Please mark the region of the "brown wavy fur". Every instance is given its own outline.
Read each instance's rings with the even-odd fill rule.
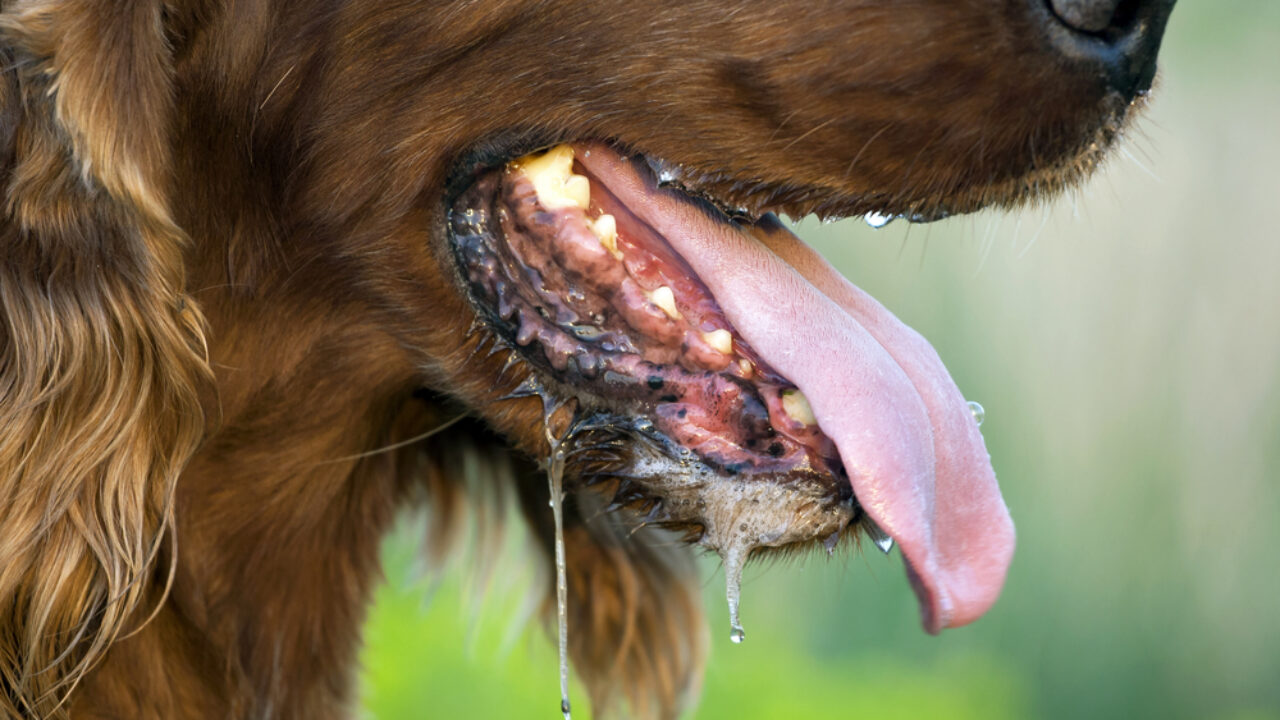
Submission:
[[[102,718],[329,718],[348,713],[361,620],[378,574],[378,543],[397,509],[425,495],[436,537],[458,522],[465,476],[489,490],[513,486],[544,549],[549,540],[545,487],[529,459],[543,452],[539,403],[500,399],[523,378],[470,332],[473,314],[453,279],[442,233],[445,178],[454,159],[492,138],[610,139],[680,163],[727,200],[802,214],[960,210],[1021,201],[1086,175],[1124,126],[1125,102],[1089,69],[1050,50],[1022,0],[834,0],[830,2],[493,0],[481,3],[235,0],[9,0],[0,5],[0,156],[6,198],[0,247],[0,716]],[[671,718],[697,693],[705,633],[688,552],[598,509],[586,495],[568,502],[572,655],[597,707]]]
[[[0,625],[0,707],[13,717],[50,712],[114,641],[140,620],[168,568],[157,568],[162,545],[173,530],[174,493],[178,475],[200,440],[204,422],[196,388],[206,374],[201,317],[184,292],[183,234],[172,221],[160,172],[167,166],[170,70],[159,34],[159,5],[140,3],[128,11],[95,18],[66,2],[17,7],[1,20],[18,70],[4,76],[4,111],[20,117],[7,122],[8,216],[0,243],[0,290],[5,322],[0,327]],[[105,44],[121,36],[136,40],[138,58],[125,57]]]

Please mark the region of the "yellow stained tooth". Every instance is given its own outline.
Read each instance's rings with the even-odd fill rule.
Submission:
[[[744,378],[750,378],[755,370],[752,362],[744,358],[738,361],[739,368]]]
[[[806,397],[798,390],[784,390],[781,394],[783,409],[789,417],[805,425],[816,425],[816,419]]]
[[[732,334],[727,329],[719,329],[703,334],[703,339],[713,348],[723,354],[727,355],[732,353],[733,345]]]
[[[571,174],[574,155],[572,148],[567,145],[560,145],[552,148],[542,153],[537,153],[524,156],[515,161],[514,165],[522,169],[530,179],[535,181],[539,178],[544,177],[557,179],[561,183]]]
[[[525,156],[515,161],[514,165],[523,171],[535,188],[540,203],[547,209],[555,209],[574,206],[586,209],[590,201],[590,184],[588,178],[573,173],[574,150],[568,145],[559,145],[543,153]]]
[[[673,291],[667,286],[660,286],[649,295],[651,301],[672,319],[679,319],[682,317],[675,303]]]
[[[564,196],[574,204],[584,209],[588,207],[590,203],[590,183],[587,177],[575,174],[571,174],[564,184]]]
[[[591,223],[591,228],[602,244],[615,258],[621,260],[623,256],[617,245],[616,219],[611,214],[603,214]]]

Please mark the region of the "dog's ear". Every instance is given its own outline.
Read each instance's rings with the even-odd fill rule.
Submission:
[[[183,235],[171,217],[167,199],[172,63],[160,0],[17,0],[0,15],[0,48],[5,66],[0,81],[0,164],[6,195],[0,253],[0,717],[45,717],[66,713],[65,697],[113,641],[142,622],[165,591],[172,553],[165,548],[171,530],[175,480],[202,436],[203,421],[199,393],[208,376],[201,315],[184,293]]]

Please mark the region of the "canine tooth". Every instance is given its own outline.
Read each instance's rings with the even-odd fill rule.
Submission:
[[[670,318],[674,320],[683,317],[676,306],[673,291],[667,286],[660,286],[649,294],[650,300],[666,314]]]
[[[591,223],[591,228],[602,244],[616,259],[621,260],[623,256],[617,246],[617,240],[616,219],[612,215],[605,213]]]
[[[541,178],[553,179],[563,183],[571,173],[574,154],[572,148],[566,145],[561,145],[552,148],[540,154],[532,154],[521,157],[514,164],[523,170],[528,177],[536,183]]]
[[[703,334],[703,338],[710,346],[723,354],[731,354],[733,349],[732,334],[727,329],[719,329]]]
[[[572,173],[574,154],[573,149],[567,145],[559,145],[541,154],[524,156],[514,163],[526,176],[534,186],[540,203],[548,209],[555,209],[574,206],[584,208],[590,204],[590,183],[586,177]]]
[[[806,397],[798,390],[790,389],[782,392],[781,397],[783,408],[786,414],[793,419],[805,425],[816,425],[816,419]]]

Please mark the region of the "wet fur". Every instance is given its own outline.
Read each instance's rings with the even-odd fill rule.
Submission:
[[[1050,57],[1014,0],[863,0],[821,3],[728,2],[364,2],[10,0],[0,14],[0,161],[6,181],[0,262],[0,716],[93,718],[336,717],[349,714],[360,625],[379,574],[378,543],[399,508],[425,497],[437,534],[456,521],[463,468],[487,457],[481,482],[515,488],[544,549],[549,541],[545,486],[528,457],[543,452],[538,401],[499,399],[523,378],[520,366],[503,376],[505,353],[486,355],[446,258],[441,220],[448,169],[465,152],[578,138],[610,139],[685,165],[708,191],[745,206],[820,213],[956,211],[1021,201],[1087,174],[1123,125],[1125,106],[1093,76]],[[704,645],[699,593],[686,550],[629,536],[625,517],[601,513],[586,498],[569,503],[572,657],[598,708],[629,702],[636,715],[672,717],[697,693]]]

